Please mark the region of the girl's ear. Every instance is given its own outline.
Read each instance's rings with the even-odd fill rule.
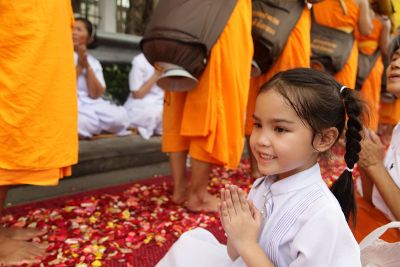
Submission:
[[[339,135],[338,129],[335,127],[329,127],[331,128],[324,129],[321,134],[316,135],[313,141],[313,145],[316,150],[320,152],[324,152],[328,150],[333,146],[337,139]]]

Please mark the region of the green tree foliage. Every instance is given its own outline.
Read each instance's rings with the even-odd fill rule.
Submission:
[[[103,72],[107,87],[106,93],[104,97],[109,100],[119,105],[124,104],[130,93],[129,86],[129,73],[131,68],[130,64],[103,64]]]

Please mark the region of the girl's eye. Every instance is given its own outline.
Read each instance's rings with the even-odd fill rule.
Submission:
[[[274,131],[275,129],[275,132],[280,133],[288,132],[287,131],[287,130],[281,127],[275,127]]]
[[[260,123],[256,122],[253,123],[254,128],[261,128],[262,127]]]

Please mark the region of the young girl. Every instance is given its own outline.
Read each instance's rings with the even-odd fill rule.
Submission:
[[[228,238],[227,251],[208,231],[197,229],[183,234],[157,266],[361,266],[359,248],[345,220],[355,211],[353,189],[352,170],[358,159],[362,126],[359,119],[361,105],[353,90],[343,87],[327,74],[311,69],[293,69],[278,74],[267,84],[262,87],[257,98],[254,116],[255,124],[250,140],[250,144],[257,161],[260,172],[267,176],[255,180],[248,199],[252,202],[247,202],[243,191],[234,186],[230,186],[221,191],[220,213],[222,224]],[[323,180],[317,160],[321,154],[329,150],[339,138],[345,127],[347,114],[346,149],[345,160],[347,165],[342,174],[334,184],[331,192]]]
[[[110,103],[111,102],[101,99],[106,89],[101,63],[98,60],[87,52],[87,48],[92,48],[95,41],[95,35],[94,28],[91,22],[84,18],[76,18],[73,32],[74,54],[78,92],[78,133],[81,138],[89,138],[104,131],[110,133],[120,135],[130,134],[126,129],[129,124],[128,116],[124,108]]]

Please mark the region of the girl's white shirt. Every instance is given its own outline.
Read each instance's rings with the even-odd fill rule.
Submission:
[[[259,242],[271,260],[278,266],[361,266],[359,247],[349,227],[339,204],[322,178],[319,165],[315,163],[313,167],[284,179],[275,182],[270,186],[274,207],[270,218],[264,219]],[[263,196],[266,188],[265,184],[276,177],[266,177],[257,179],[250,192],[249,197],[258,209],[262,210],[265,202]]]
[[[272,183],[271,188],[273,203],[273,210],[271,216],[263,219],[261,232],[258,242],[275,266],[297,266],[318,267],[322,266],[337,267],[354,267],[361,266],[360,257],[360,249],[348,225],[338,202],[321,177],[319,164],[315,164],[313,167],[289,177]],[[241,257],[232,262],[227,255],[225,246],[219,243],[207,230],[197,229],[184,233],[157,265],[158,267],[203,266],[228,266],[241,267],[246,265]],[[264,210],[265,202],[265,194],[271,180],[276,178],[271,176],[257,179],[249,193],[249,197],[260,211]]]
[[[400,127],[398,123],[394,129],[393,129],[391,141],[390,145],[386,153],[384,161],[384,165],[388,172],[390,176],[398,187],[400,188]],[[375,186],[373,186],[372,201],[375,207],[381,211],[392,221],[396,220],[394,216],[390,210],[387,206],[379,192]]]
[[[89,97],[88,92],[88,87],[86,78],[84,73],[81,73],[77,80],[77,84],[78,98],[79,100],[83,100],[85,102],[95,102],[101,98],[97,99],[93,99]],[[94,73],[99,82],[105,87],[106,85],[103,74],[103,70],[101,65],[99,61],[94,57],[92,55],[88,54],[87,58],[88,62]],[[75,51],[74,54],[75,66],[77,65],[78,57],[78,55]]]

